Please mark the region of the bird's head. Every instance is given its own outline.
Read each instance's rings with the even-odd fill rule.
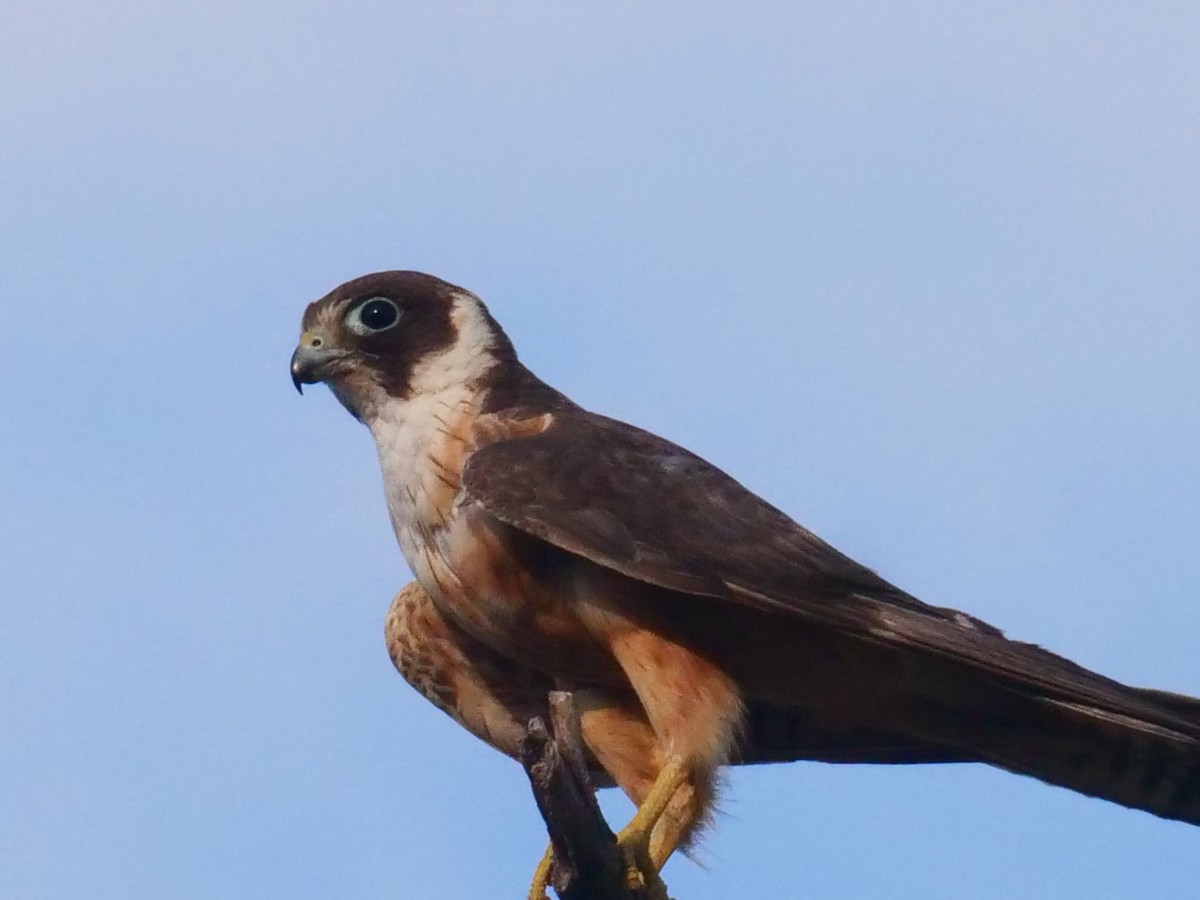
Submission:
[[[326,382],[341,402],[359,419],[369,420],[384,403],[455,389],[480,387],[494,368],[515,357],[511,344],[476,295],[435,277],[412,271],[388,271],[363,276],[343,284],[308,306],[303,316],[301,337],[291,360],[291,378],[299,391],[304,384]]]

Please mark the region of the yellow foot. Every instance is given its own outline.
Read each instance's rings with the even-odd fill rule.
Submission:
[[[554,859],[552,846],[548,846],[535,871],[527,900],[547,900],[550,877]]]
[[[622,854],[626,887],[633,891],[641,891],[650,900],[669,900],[666,888],[651,857],[649,846],[649,835],[643,832],[630,833],[628,827],[617,836],[618,847]]]
[[[618,848],[621,852],[626,886],[632,891],[644,891],[647,900],[669,900],[665,885],[658,874],[649,852],[648,841],[640,835],[629,835],[624,831],[618,837]],[[527,900],[547,900],[554,857],[552,846],[548,846],[535,871]]]
[[[648,900],[669,900],[665,886],[657,873],[673,851],[677,836],[667,842],[671,845],[658,848],[659,860],[651,852],[652,838],[656,825],[663,816],[673,796],[688,781],[689,769],[680,759],[673,759],[663,766],[651,789],[628,824],[617,836],[617,844],[622,856],[626,884],[631,890],[644,891]],[[553,863],[553,851],[551,846],[545,853],[535,872],[528,896],[529,900],[546,900]]]

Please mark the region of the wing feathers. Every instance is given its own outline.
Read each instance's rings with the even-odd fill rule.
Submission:
[[[972,756],[1019,772],[1164,815],[1200,824],[1200,700],[1125,687],[1034,645],[1008,640],[998,629],[962,612],[924,604],[845,556],[699,457],[645,431],[579,410],[561,410],[541,434],[493,443],[476,452],[464,468],[466,498],[499,520],[616,572],[708,605],[715,602],[779,620],[782,633],[790,620],[811,635],[807,643],[759,648],[759,653],[787,653],[790,646],[829,654],[831,646],[881,647],[879,657],[850,653],[851,668],[821,674],[853,679],[871,658],[890,663],[901,683],[870,683],[873,700],[896,707],[886,727],[912,735],[918,753]],[[904,757],[900,742],[885,756]],[[736,643],[736,632],[722,640]]]

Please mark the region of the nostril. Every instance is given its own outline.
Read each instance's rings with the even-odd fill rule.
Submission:
[[[316,349],[321,347],[323,343],[322,339],[318,336],[312,336],[309,341],[310,348]]]

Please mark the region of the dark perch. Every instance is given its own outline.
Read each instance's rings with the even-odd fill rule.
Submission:
[[[531,719],[521,750],[521,761],[527,773],[537,805],[547,827],[556,859],[550,882],[561,900],[649,900],[645,890],[632,890],[624,883],[622,858],[617,849],[614,835],[601,814],[588,774],[580,737],[578,719],[569,692],[550,692],[550,730],[540,718]]]

